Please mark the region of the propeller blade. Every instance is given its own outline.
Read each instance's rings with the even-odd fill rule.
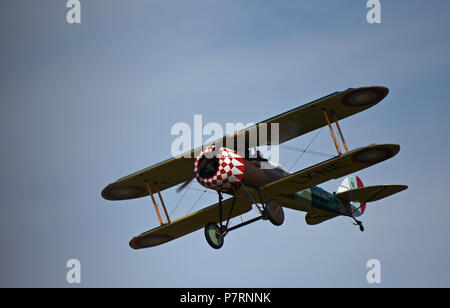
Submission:
[[[180,186],[176,189],[177,194],[178,193],[180,192],[188,186],[192,181],[195,177],[195,174],[192,176]]]
[[[189,185],[196,176],[195,171],[192,176],[179,187],[176,190],[177,193],[181,192],[184,189]],[[203,160],[200,163],[198,169],[199,172],[205,167],[212,158],[208,158],[205,156]]]

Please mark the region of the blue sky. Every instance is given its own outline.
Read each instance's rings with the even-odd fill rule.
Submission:
[[[366,23],[366,1],[140,1],[82,1],[82,24],[67,25],[65,1],[39,1],[7,0],[0,3],[0,111],[1,169],[0,220],[0,286],[67,286],[65,263],[72,258],[80,259],[82,267],[82,286],[213,287],[373,287],[366,282],[366,261],[375,258],[381,261],[382,287],[450,286],[450,248],[448,244],[450,210],[447,199],[450,149],[448,139],[450,109],[446,93],[449,83],[450,26],[448,19],[450,4],[444,1],[382,1],[382,24]],[[133,236],[158,225],[150,200],[143,199],[114,203],[102,199],[100,193],[103,187],[118,178],[168,158],[174,136],[170,135],[172,125],[178,122],[193,123],[194,114],[202,114],[204,122],[258,122],[333,92],[366,85],[382,85],[390,88],[389,96],[376,107],[342,121],[341,126],[351,148],[377,143],[399,143],[402,149],[395,158],[357,173],[366,185],[387,184],[407,184],[410,189],[397,195],[370,205],[362,218],[367,230],[362,234],[346,218],[338,218],[316,226],[306,226],[303,213],[287,210],[285,224],[278,228],[263,222],[232,232],[219,252],[210,248],[200,231],[156,248],[136,252],[127,246]],[[334,148],[328,131],[323,130],[311,149],[333,154]],[[174,213],[175,218],[186,214],[202,193],[190,191]],[[297,170],[324,159],[305,154],[291,171]],[[172,189],[163,193],[170,212],[181,196]],[[299,154],[284,151],[280,161],[289,168]],[[314,136],[315,131],[288,144],[304,148]],[[194,210],[216,201],[215,195],[206,193]],[[342,178],[320,185],[330,191],[335,190]]]

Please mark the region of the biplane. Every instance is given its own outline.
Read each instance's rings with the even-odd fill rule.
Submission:
[[[284,223],[284,208],[306,212],[305,220],[308,225],[315,225],[339,216],[347,216],[364,232],[363,223],[356,218],[363,214],[366,208],[366,203],[377,201],[406,189],[407,185],[388,185],[364,186],[360,178],[351,174],[394,157],[399,152],[400,146],[396,144],[374,144],[349,150],[338,121],[374,106],[386,97],[389,91],[386,87],[374,86],[370,87],[352,88],[334,93],[249,127],[193,150],[187,155],[172,158],[122,178],[104,188],[101,194],[105,200],[125,200],[150,196],[156,212],[160,225],[131,239],[129,243],[131,248],[138,249],[157,246],[203,228],[205,237],[209,245],[216,249],[221,248],[227,235],[232,231],[260,220],[268,221],[277,227]],[[320,163],[291,174],[278,164],[272,164],[272,168],[262,167],[271,162],[258,153],[254,155],[256,149],[261,146],[274,146],[328,125],[338,155]],[[180,184],[179,189],[184,189],[194,178],[205,188],[215,190],[218,196],[217,203],[175,220],[169,217],[161,192]],[[275,139],[267,132],[267,138],[258,138],[252,144],[248,141],[251,134],[262,134],[261,127],[276,123],[279,135]],[[336,192],[330,193],[318,187],[320,183],[347,176]],[[230,222],[232,218],[248,212],[255,207],[258,213],[256,217],[232,226]],[[244,140],[244,146],[238,149],[238,140]],[[161,204],[159,206],[155,194],[157,194]],[[165,220],[160,214],[164,210]],[[333,128],[333,123],[337,130],[336,134]],[[224,200],[224,194],[230,197]],[[222,146],[226,140],[226,147]]]

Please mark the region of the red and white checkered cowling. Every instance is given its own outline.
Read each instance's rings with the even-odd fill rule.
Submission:
[[[239,185],[244,177],[244,159],[236,152],[230,149],[224,148],[220,148],[215,155],[219,159],[217,172],[213,176],[206,178],[202,178],[199,173],[199,162],[203,156],[215,151],[215,145],[205,148],[198,156],[194,165],[194,170],[197,180],[202,186],[213,189],[223,191],[231,189],[232,185]]]

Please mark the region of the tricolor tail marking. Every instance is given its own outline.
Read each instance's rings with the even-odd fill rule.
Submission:
[[[346,191],[364,187],[363,183],[359,177],[357,176],[352,176],[345,178],[338,188],[338,193],[340,193]],[[366,203],[364,202],[357,202],[351,201],[350,203],[353,216],[356,217],[361,216],[365,211],[366,207]]]

